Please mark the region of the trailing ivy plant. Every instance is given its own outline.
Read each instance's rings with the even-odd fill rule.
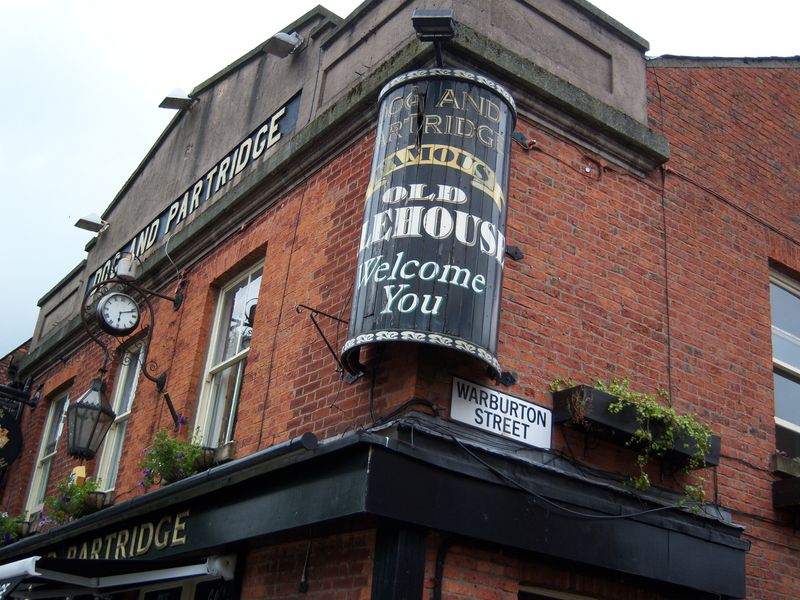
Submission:
[[[636,490],[644,491],[649,488],[650,482],[646,469],[652,457],[662,457],[675,446],[676,440],[684,440],[684,447],[688,449],[691,442],[694,447],[694,451],[681,471],[685,473],[702,466],[711,447],[712,430],[709,426],[701,422],[692,414],[678,414],[669,404],[669,396],[665,390],[659,390],[655,395],[631,390],[628,377],[621,379],[612,378],[609,382],[597,381],[593,384],[594,388],[614,396],[618,399],[607,407],[610,413],[618,414],[628,407],[634,410],[638,425],[627,445],[637,452],[636,463],[639,470],[639,474],[631,479]],[[701,503],[704,499],[703,479],[701,476],[697,485],[687,484],[684,488],[685,500]],[[557,378],[551,385],[553,392],[575,386],[570,379]],[[580,413],[576,418],[583,419]]]
[[[674,447],[676,440],[684,439],[685,448],[689,448],[689,441],[694,441],[695,449],[683,469],[684,474],[702,466],[706,455],[710,451],[712,433],[709,426],[697,420],[693,414],[679,414],[668,404],[669,396],[665,390],[659,389],[657,394],[648,394],[631,390],[629,378],[613,379],[608,383],[600,381],[595,382],[595,388],[617,397],[617,401],[609,405],[608,411],[617,414],[627,407],[634,408],[638,427],[627,444],[637,450],[636,462],[640,474],[633,479],[634,486],[640,490],[646,490],[650,484],[646,469],[652,456],[662,456]],[[701,502],[704,497],[703,485],[687,485],[684,489],[687,500]]]

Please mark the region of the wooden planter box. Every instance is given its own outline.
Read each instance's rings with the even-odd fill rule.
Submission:
[[[609,410],[609,406],[619,401],[617,397],[587,385],[580,385],[553,393],[553,423],[566,423],[585,430],[604,439],[623,445],[628,445],[635,432],[640,426],[636,418],[636,409],[631,406],[626,406],[618,412],[614,413]],[[673,447],[662,458],[673,463],[685,464],[692,458],[697,450],[696,440],[675,435]],[[718,466],[721,443],[719,436],[712,435],[710,449],[704,458],[705,466]]]

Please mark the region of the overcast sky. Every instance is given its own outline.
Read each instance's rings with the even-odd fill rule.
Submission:
[[[319,3],[311,0],[280,2],[273,0],[189,0],[122,2],[103,0],[0,0],[0,209],[0,241],[2,284],[0,298],[0,357],[32,336],[40,298],[85,257],[84,247],[94,234],[73,228],[76,219],[92,211],[101,215],[174,114],[156,106],[175,86],[189,91]],[[672,54],[692,56],[790,56],[800,54],[800,3],[796,0],[597,0],[594,4],[650,42],[649,56]],[[354,0],[321,0],[323,6],[344,17],[360,3]]]

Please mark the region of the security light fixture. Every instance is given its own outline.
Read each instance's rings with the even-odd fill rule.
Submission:
[[[441,42],[451,40],[455,34],[455,22],[452,9],[416,9],[412,15],[412,24],[417,34],[419,40],[425,42]]]
[[[76,401],[67,408],[67,419],[69,431],[68,438],[68,454],[76,458],[89,459],[94,457],[106,434],[116,418],[115,412],[105,403],[103,395],[103,381],[98,378],[93,380],[90,388]]]
[[[194,101],[188,94],[179,88],[177,88],[165,97],[159,105],[160,108],[163,108],[177,110],[183,110],[191,107]]]
[[[442,43],[451,40],[455,34],[455,22],[452,9],[416,9],[412,15],[412,24],[416,32],[418,39],[423,42],[433,42],[436,56],[436,63],[438,67],[442,67],[443,63],[441,47]]]
[[[96,233],[102,232],[108,227],[108,223],[100,218],[100,216],[95,213],[91,213],[77,220],[74,226],[81,229]]]
[[[136,280],[141,272],[141,261],[131,252],[123,252],[114,268],[117,277],[124,280]]]
[[[274,35],[266,41],[262,47],[262,51],[267,54],[283,58],[295,52],[303,44],[303,38],[296,32],[289,33],[279,32]]]

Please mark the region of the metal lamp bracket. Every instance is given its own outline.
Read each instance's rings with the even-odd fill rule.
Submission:
[[[360,372],[353,374],[348,373],[344,368],[335,351],[325,335],[316,319],[316,315],[320,315],[345,325],[349,323],[337,317],[303,304],[299,304],[294,308],[299,315],[304,309],[309,311],[309,315],[312,322],[318,333],[325,343],[329,351],[333,357],[337,365],[336,371],[339,373],[341,378],[348,384],[352,384],[366,373]]]
[[[99,372],[106,372],[111,357],[108,346],[104,340],[108,336],[102,336],[94,316],[94,308],[97,301],[108,292],[115,290],[123,290],[127,292],[132,292],[135,297],[146,309],[149,320],[144,328],[144,338],[141,343],[141,352],[140,359],[142,367],[141,372],[143,376],[155,384],[158,392],[163,396],[172,417],[176,430],[179,426],[179,419],[169,395],[166,391],[167,371],[159,372],[158,364],[147,359],[155,322],[155,315],[151,298],[155,297],[171,302],[175,311],[179,310],[185,297],[184,291],[187,280],[180,278],[175,296],[169,296],[144,287],[127,278],[113,277],[89,288],[86,293],[85,298],[91,301],[85,301],[81,314],[84,327],[90,338],[102,348],[104,355],[104,360]],[[122,348],[125,338],[119,342],[118,350]]]

